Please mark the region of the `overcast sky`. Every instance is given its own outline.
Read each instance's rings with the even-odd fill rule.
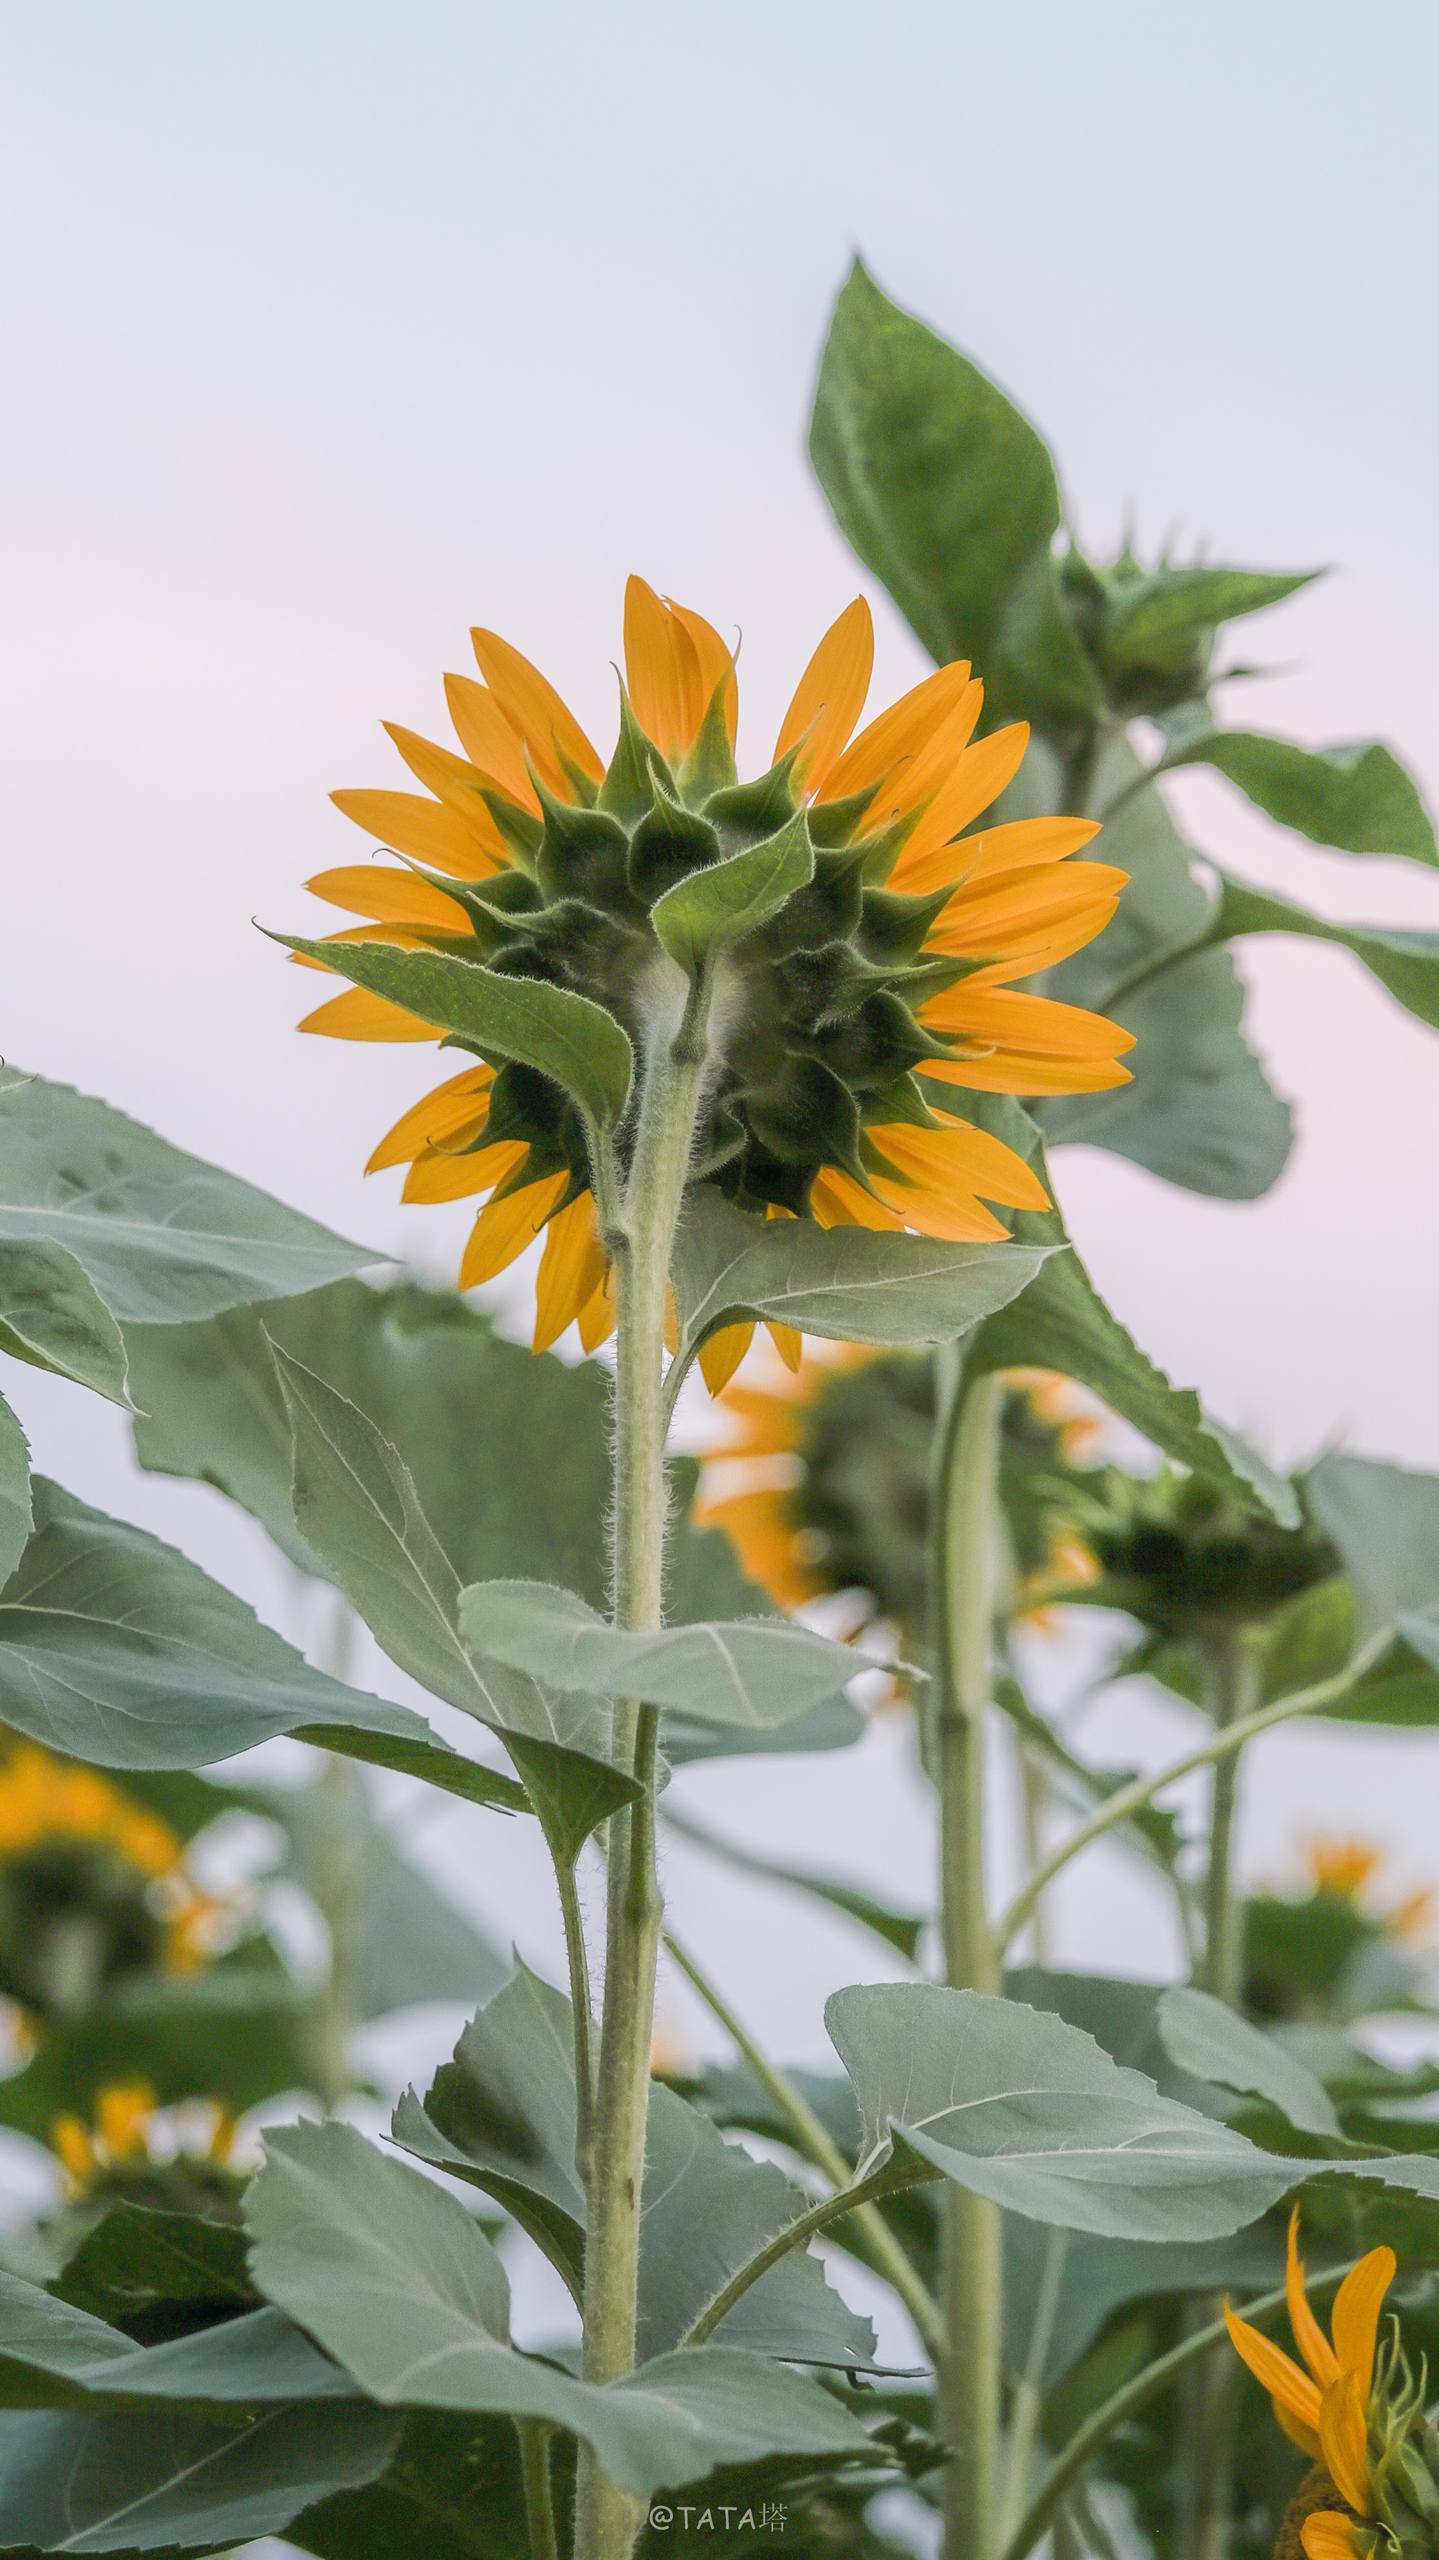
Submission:
[[[461,1214],[409,1211],[359,1172],[372,1140],[419,1087],[415,1055],[296,1040],[297,981],[251,920],[305,929],[304,876],[361,850],[329,787],[398,780],[380,717],[437,731],[441,679],[479,620],[512,635],[604,730],[627,568],[742,631],[749,733],[762,750],[815,635],[862,582],[806,471],[802,431],[828,303],[856,246],[887,287],[991,367],[1050,433],[1089,545],[1170,537],[1261,566],[1335,564],[1335,576],[1253,633],[1283,672],[1248,712],[1314,742],[1386,735],[1435,789],[1435,19],[1403,0],[1339,7],[1048,5],[981,14],[926,0],[733,0],[723,13],[618,0],[609,9],[256,0],[244,11],[59,1],[6,11],[4,532],[5,1054],[93,1091],[347,1230],[439,1271],[459,1248]],[[1068,1157],[1065,1202],[1104,1287],[1150,1351],[1284,1459],[1342,1432],[1367,1449],[1439,1467],[1433,1280],[1439,1047],[1335,954],[1271,943],[1252,959],[1255,1034],[1304,1123],[1293,1167],[1268,1202],[1242,1210],[1189,1199],[1110,1159]],[[695,1781],[690,1798],[747,1837],[914,1879],[927,1857],[926,1813],[893,1726],[855,1760]],[[675,1870],[682,1913],[778,2040],[816,2052],[823,1990],[878,1963],[870,1946],[696,1863]],[[1251,1869],[1273,1869],[1305,1821],[1371,1822],[1420,1871],[1437,1866],[1415,1745],[1306,1735],[1266,1746],[1243,1843]],[[93,1402],[25,1380],[19,1398],[47,1466],[190,1547],[280,1618],[292,1599],[253,1535],[203,1492],[132,1480],[122,1426]],[[1334,913],[1439,925],[1439,881],[1409,866],[1320,855],[1261,829],[1217,779],[1186,788],[1195,836],[1257,879],[1298,888]],[[530,1840],[498,1823],[485,1834],[486,1907],[544,1960],[555,1942]],[[1066,1896],[1068,1943],[1094,1960],[1127,1961],[1144,1895],[1101,1855]],[[1177,1737],[1179,1718],[1127,1703],[1107,1720],[1116,1750]],[[885,688],[917,672],[920,652],[874,589]],[[443,1815],[435,1849],[456,1879],[475,1875],[472,1818]]]

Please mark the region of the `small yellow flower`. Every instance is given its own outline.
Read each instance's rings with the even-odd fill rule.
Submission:
[[[1393,2251],[1384,2246],[1368,2252],[1344,2278],[1335,2299],[1329,2337],[1310,2307],[1298,2247],[1298,2209],[1289,2225],[1286,2289],[1291,2328],[1303,2362],[1299,2363],[1226,2306],[1225,2316],[1232,2342],[1245,2364],[1269,2393],[1277,2422],[1289,2438],[1319,2464],[1349,2509],[1349,2517],[1321,2513],[1305,2519],[1301,2537],[1308,2560],[1335,2560],[1335,2554],[1357,2554],[1350,2519],[1369,2521],[1376,2515],[1368,2456],[1370,2414],[1380,2313],[1398,2266]]]
[[[73,2112],[58,2116],[51,2128],[51,2145],[74,2192],[83,2194],[129,2164],[162,2165],[179,2158],[224,2165],[231,2159],[236,2129],[233,2113],[215,2100],[176,2112],[161,2110],[152,2086],[139,2082],[108,2085],[99,2092],[91,2124]],[[188,2126],[183,2119],[187,2114],[195,2120]]]
[[[1303,1843],[1302,1858],[1306,1878],[1313,1891],[1353,1904],[1391,1936],[1412,1941],[1429,1935],[1435,1915],[1435,1895],[1431,1888],[1418,1888],[1389,1904],[1375,1899],[1370,1891],[1386,1870],[1386,1853],[1377,1842],[1358,1836],[1315,1834]]]
[[[709,622],[631,578],[625,599],[625,725],[608,762],[540,672],[491,630],[472,633],[480,677],[447,676],[446,697],[460,753],[390,724],[388,734],[422,791],[341,790],[336,806],[408,865],[346,865],[318,875],[311,890],[361,918],[328,940],[433,949],[572,988],[608,1006],[640,1045],[661,948],[649,921],[654,900],[678,878],[801,817],[815,849],[815,879],[744,947],[718,1030],[709,1112],[695,1160],[728,1196],[752,1211],[968,1241],[1004,1237],[999,1208],[1043,1208],[1047,1195],[1023,1159],[949,1105],[947,1089],[1035,1096],[1087,1092],[1122,1083],[1131,1035],[1109,1020],[1014,986],[1083,946],[1110,920],[1125,874],[1079,855],[1098,830],[1091,820],[1037,817],[967,832],[1015,777],[1028,741],[1024,723],[977,736],[984,690],[964,661],[942,667],[858,731],[874,655],[869,608],[856,599],[819,643],[781,723],[769,777],[738,787],[733,759],[738,692],[733,653]],[[615,1318],[582,1130],[547,1080],[478,1055],[404,1114],[372,1153],[369,1170],[405,1165],[404,1198],[428,1202],[485,1196],[461,1264],[462,1288],[492,1279],[543,1232],[534,1341],[545,1348],[575,1322],[586,1349],[607,1338]],[[300,1028],[346,1039],[435,1044],[435,1025],[358,985],[320,1005]],[[735,1326],[709,1344],[704,1371],[716,1391],[744,1353],[751,1328]]]

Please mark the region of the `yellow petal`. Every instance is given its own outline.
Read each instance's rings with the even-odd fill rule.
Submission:
[[[427,1094],[400,1117],[377,1145],[367,1163],[366,1172],[375,1172],[400,1163],[411,1162],[425,1147],[444,1137],[452,1137],[479,1117],[479,1105],[487,1095],[494,1071],[489,1065],[477,1064]]]
[[[469,761],[397,724],[385,722],[385,729],[407,764],[438,800],[472,824],[500,861],[506,858],[505,842],[483,794],[487,787],[495,787],[495,778]]]
[[[988,1054],[943,1061],[925,1061],[925,1074],[969,1091],[1036,1097],[1112,1090],[1133,1079],[1130,1068],[1108,1059],[1070,1060],[1047,1058],[1022,1051],[996,1049]]]
[[[535,1239],[564,1187],[567,1177],[561,1173],[534,1182],[491,1202],[479,1214],[462,1259],[458,1285],[463,1289],[482,1284],[507,1267]]]
[[[402,853],[464,879],[491,876],[500,866],[498,832],[487,815],[487,829],[429,798],[386,790],[342,790],[330,795],[335,806],[373,837]]]
[[[794,770],[798,784],[819,790],[846,744],[862,711],[872,673],[874,641],[872,617],[866,600],[860,596],[850,604],[825,633],[807,665],[789,705],[776,740],[773,759],[777,762],[792,748],[799,747]]]
[[[770,1323],[767,1329],[774,1347],[785,1367],[792,1373],[798,1373],[802,1362],[804,1339],[803,1334],[797,1329],[781,1323]]]
[[[66,2113],[56,2118],[51,2127],[50,2138],[51,2146],[72,2183],[77,2186],[84,2185],[97,2165],[94,2147],[90,2134],[78,2114]]]
[[[1300,2537],[1306,2560],[1359,2560],[1360,2548],[1352,2520],[1332,2510],[1314,2513],[1303,2521]]]
[[[910,872],[927,855],[947,845],[1007,787],[1020,767],[1029,742],[1029,725],[1021,722],[1004,727],[964,750],[948,780],[935,793],[929,807],[923,811],[896,864],[895,884],[908,887]]]
[[[936,823],[934,814],[952,794],[966,761],[965,752],[983,707],[983,685],[972,678],[935,726],[887,770],[867,811],[867,825],[882,826],[905,814],[917,813],[915,823],[935,843],[955,831]],[[896,880],[902,875],[904,855],[896,865]],[[914,837],[909,838],[904,851],[909,852]]]
[[[692,744],[702,722],[707,701],[695,642],[685,625],[645,581],[633,574],[627,581],[624,610],[624,640],[627,689],[638,724],[669,759],[684,753]]]
[[[473,679],[448,673],[443,682],[454,729],[471,762],[492,779],[506,796],[537,815],[540,804],[526,760],[522,740],[491,693]]]
[[[477,660],[492,692],[527,747],[533,763],[543,782],[558,798],[573,799],[575,787],[565,766],[572,765],[596,783],[603,777],[603,762],[558,693],[522,654],[494,633],[479,627],[470,633]]]
[[[1004,822],[965,838],[963,849],[967,879],[996,877],[1005,872],[1063,860],[1092,841],[1100,831],[1100,821],[1056,816],[1036,819]],[[927,883],[931,887],[939,885],[937,880]]]
[[[871,1195],[853,1177],[836,1167],[824,1167],[812,1182],[809,1203],[810,1211],[816,1222],[825,1227],[849,1223],[880,1231],[893,1231],[903,1226],[903,1218]]]
[[[1337,2489],[1357,2515],[1366,2516],[1371,2513],[1367,2456],[1367,2396],[1355,2371],[1343,2371],[1323,2394],[1319,2426],[1322,2459]]]
[[[1299,2209],[1296,2205],[1291,2214],[1288,2229],[1286,2271],[1286,2297],[1291,2327],[1296,2344],[1310,2372],[1322,2389],[1330,2384],[1339,2373],[1339,2361],[1309,2305],[1305,2284],[1304,2266],[1298,2252]]]
[[[1389,2247],[1379,2247],[1366,2254],[1346,2276],[1336,2296],[1331,2321],[1334,2349],[1340,2369],[1357,2377],[1362,2400],[1367,2407],[1373,2376],[1378,2326],[1383,2300],[1397,2273],[1397,2259]]]
[[[610,1277],[607,1272],[604,1280],[581,1310],[578,1320],[579,1337],[584,1351],[590,1355],[607,1340],[615,1329],[617,1317],[615,1299]]]
[[[722,686],[722,711],[731,748],[735,743],[738,711],[738,689],[734,653],[717,630],[700,615],[672,599],[667,599],[670,611],[682,625],[694,647],[699,669],[704,715]]]
[[[310,892],[332,904],[377,920],[463,931],[466,921],[463,906],[434,884],[411,872],[376,863],[336,867],[314,876],[306,884]]]
[[[728,1383],[748,1351],[755,1329],[753,1323],[746,1322],[727,1326],[708,1336],[700,1348],[699,1363],[705,1382],[712,1395],[718,1395]]]
[[[536,1287],[536,1320],[532,1346],[536,1352],[548,1349],[588,1305],[602,1279],[604,1267],[596,1230],[593,1195],[587,1190],[554,1215],[548,1224]]]
[[[527,1152],[527,1141],[499,1141],[470,1153],[426,1152],[412,1163],[401,1191],[406,1203],[433,1205],[491,1190],[517,1168]]]
[[[1230,2338],[1239,2356],[1273,2400],[1303,2427],[1317,2445],[1322,2402],[1318,2385],[1273,2342],[1225,2305],[1224,2315]]]
[[[441,1035],[435,1027],[369,990],[352,988],[326,1002],[301,1020],[297,1027],[299,1031],[355,1040],[393,1042],[438,1042]]]
[[[955,708],[971,680],[969,662],[958,661],[934,671],[864,728],[831,768],[818,795],[824,801],[840,799],[879,784],[888,770],[903,757],[918,753],[947,714]]]
[[[1050,998],[989,987],[977,989],[963,982],[926,1003],[919,1017],[926,1026],[958,1036],[1060,1058],[1100,1058],[1123,1053],[1134,1045],[1134,1034],[1105,1016]]]
[[[915,1128],[905,1124],[886,1125],[870,1133],[887,1158],[905,1174],[931,1188],[954,1180],[985,1198],[1016,1208],[1042,1209],[1050,1206],[1047,1191],[1028,1163],[999,1139],[967,1122],[954,1121],[935,1129]]]
[[[1009,1235],[1002,1222],[976,1200],[956,1191],[927,1190],[876,1174],[873,1184],[881,1199],[898,1209],[903,1224],[916,1232],[949,1242],[1000,1241]]]

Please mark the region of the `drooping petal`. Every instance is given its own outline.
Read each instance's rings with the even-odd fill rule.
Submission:
[[[1337,2489],[1358,2516],[1367,2516],[1371,2511],[1367,2454],[1367,2396],[1355,2371],[1345,2369],[1323,2394],[1319,2426],[1321,2452],[1324,2464]]]
[[[402,1188],[402,1198],[408,1203],[436,1204],[489,1191],[515,1171],[527,1152],[526,1141],[508,1140],[468,1152],[428,1151],[413,1160]]]
[[[978,1199],[967,1197],[957,1190],[926,1189],[876,1174],[873,1181],[880,1198],[898,1211],[901,1223],[919,1233],[940,1240],[952,1242],[990,1242],[1005,1239],[1009,1231]]]
[[[489,630],[477,628],[470,633],[477,660],[490,689],[528,749],[537,772],[557,798],[573,799],[575,789],[566,766],[573,766],[595,783],[603,777],[604,763],[562,699],[544,676],[514,647]]]
[[[486,811],[483,825],[426,797],[388,790],[341,790],[330,795],[335,806],[377,840],[428,865],[461,878],[489,877],[502,865],[503,845],[493,821]]]
[[[361,1041],[392,1042],[437,1042],[441,1036],[435,1027],[372,991],[351,987],[304,1017],[296,1027],[302,1032]]]
[[[885,1156],[899,1171],[929,1189],[938,1190],[950,1183],[1003,1205],[1024,1209],[1044,1209],[1050,1205],[1048,1194],[1030,1164],[996,1137],[964,1121],[947,1121],[937,1129],[916,1128],[906,1124],[887,1125],[870,1133]]]
[[[862,710],[872,674],[874,643],[872,615],[862,596],[851,603],[825,633],[803,673],[782,722],[774,748],[776,763],[792,748],[799,747],[794,769],[797,785],[821,791],[834,764],[845,747]]]
[[[838,1167],[824,1167],[811,1184],[809,1207],[812,1215],[820,1226],[830,1227],[840,1224],[854,1224],[878,1231],[895,1231],[903,1226],[903,1217],[873,1196],[852,1176]]]
[[[1299,2208],[1295,2207],[1291,2214],[1288,2228],[1286,2270],[1286,2298],[1291,2328],[1297,2345],[1306,2365],[1321,2389],[1326,2387],[1339,2375],[1339,2359],[1309,2305],[1305,2283],[1305,2269],[1298,2250]]]
[[[753,1322],[742,1322],[724,1327],[709,1335],[699,1349],[699,1363],[702,1374],[711,1394],[718,1395],[733,1376],[749,1349],[755,1330]]]
[[[507,797],[532,813],[538,813],[540,804],[525,757],[522,738],[506,716],[493,694],[475,679],[447,673],[443,683],[453,725],[468,758]]]
[[[536,1288],[536,1320],[532,1347],[537,1351],[549,1349],[588,1304],[603,1280],[604,1264],[596,1230],[593,1194],[586,1190],[553,1216],[547,1227]]]
[[[1391,2248],[1380,2246],[1367,2253],[1347,2274],[1336,2295],[1331,2322],[1335,2356],[1342,2371],[1355,2375],[1366,2409],[1372,2385],[1379,2319],[1385,2296],[1397,2273],[1397,2260]]]
[[[310,892],[329,903],[376,920],[456,931],[465,930],[466,920],[463,906],[433,883],[408,870],[400,870],[381,862],[335,867],[312,877],[306,884]]]
[[[478,1215],[461,1263],[459,1285],[462,1291],[496,1277],[532,1243],[564,1188],[567,1178],[563,1172],[536,1181],[491,1202]]]
[[[1302,2524],[1300,2537],[1306,2560],[1360,2560],[1360,2546],[1353,2520],[1331,2509],[1311,2514]]]
[[[376,1172],[400,1163],[409,1163],[425,1148],[444,1138],[458,1139],[473,1127],[475,1135],[481,1128],[494,1069],[479,1063],[429,1093],[407,1110],[378,1143],[367,1163],[366,1172]]]
[[[1305,2432],[1303,2443],[1317,2455],[1322,2401],[1319,2385],[1275,2344],[1225,2304],[1224,2316],[1230,2339],[1240,2357],[1269,2395]]]

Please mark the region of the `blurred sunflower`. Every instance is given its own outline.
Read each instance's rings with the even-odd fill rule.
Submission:
[[[1376,1898],[1372,1889],[1383,1877],[1387,1862],[1385,1850],[1377,1842],[1362,1837],[1316,1834],[1304,1842],[1301,1854],[1303,1871],[1311,1892],[1351,1905],[1388,1935],[1401,1940],[1422,1940],[1431,1930],[1435,1914],[1435,1895],[1431,1888],[1419,1888],[1392,1900]]]
[[[0,1989],[34,2021],[81,2012],[119,1982],[156,1971],[187,1973],[204,1962],[212,1944],[220,1909],[190,1874],[183,1844],[168,1825],[88,1766],[58,1759],[31,1743],[14,1742],[0,1763]]]
[[[503,974],[578,990],[620,1020],[638,1051],[670,1016],[681,974],[650,921],[655,903],[682,878],[796,829],[813,872],[774,914],[727,951],[711,1012],[712,1071],[693,1169],[745,1209],[968,1241],[1004,1237],[999,1208],[1043,1208],[1044,1190],[1024,1159],[950,1107],[956,1089],[1033,1096],[1093,1091],[1125,1081],[1126,1030],[1014,984],[1079,950],[1110,920],[1125,874],[1077,856],[1097,831],[1092,821],[1032,818],[966,833],[1016,775],[1028,740],[1023,723],[978,736],[984,689],[964,661],[940,668],[857,732],[874,653],[868,606],[855,601],[820,642],[784,715],[769,772],[740,785],[733,754],[738,698],[733,652],[707,621],[632,578],[626,593],[620,739],[606,760],[541,673],[490,630],[472,634],[481,679],[449,675],[445,690],[460,753],[391,724],[388,733],[422,791],[345,790],[338,807],[402,861],[327,869],[309,887],[363,920],[327,938],[327,947],[378,942],[457,955]],[[581,1116],[548,1077],[479,1053],[405,1113],[374,1150],[368,1169],[405,1165],[409,1201],[485,1197],[461,1261],[461,1287],[492,1279],[543,1231],[535,1342],[544,1348],[576,1321],[586,1349],[603,1342],[615,1322]],[[437,1026],[360,983],[317,1007],[300,1028],[340,1038],[433,1044]],[[742,1356],[749,1329],[732,1328],[709,1348],[705,1373],[716,1386]]]
[[[1379,2550],[1403,2560],[1431,2560],[1439,2521],[1439,2433],[1424,2412],[1424,2384],[1411,2379],[1397,2332],[1384,2350],[1379,2348],[1379,2325],[1384,2299],[1397,2271],[1394,2253],[1386,2246],[1369,2251],[1346,2275],[1335,2298],[1329,2336],[1310,2307],[1298,2245],[1298,2211],[1290,2221],[1286,2288],[1291,2328],[1302,2362],[1297,2362],[1246,2321],[1226,2309],[1226,2322],[1237,2353],[1269,2394],[1278,2425],[1314,2464],[1291,2507],[1279,2549],[1312,2560],[1367,2560]]]
[[[732,1431],[708,1453],[697,1517],[729,1534],[744,1569],[788,1612],[823,1598],[834,1601],[847,1634],[880,1619],[897,1627],[907,1645],[922,1639],[927,1608],[927,1553],[935,1399],[933,1362],[922,1354],[816,1344],[793,1377],[776,1366],[763,1382],[727,1386],[719,1410]],[[1000,1481],[1011,1554],[1011,1615],[1042,1626],[1055,1595],[1094,1578],[1095,1562],[1068,1517],[1068,1475],[1102,1440],[1104,1423],[1070,1382],[1046,1371],[1012,1371],[1003,1410]]]
[[[246,2179],[233,2163],[236,2129],[233,2113],[215,2101],[191,2101],[178,2108],[162,2109],[147,2082],[109,2084],[99,2091],[90,2120],[70,2111],[55,2118],[49,2139],[75,2201],[123,2198],[152,2208],[226,2215],[236,2207]]]

